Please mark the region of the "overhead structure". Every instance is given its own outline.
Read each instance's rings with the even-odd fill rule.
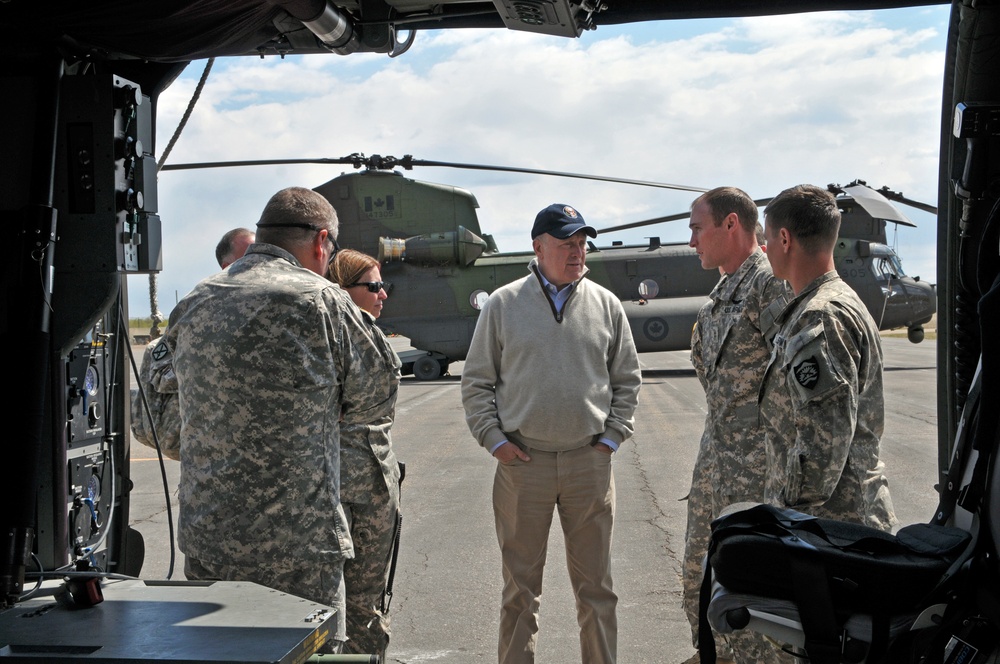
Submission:
[[[168,2],[135,2],[131,0],[95,0],[85,3],[62,0],[35,2],[17,0],[0,4],[0,16],[8,49],[13,53],[37,50],[44,45],[94,60],[135,59],[161,63],[182,62],[219,56],[330,53],[345,55],[366,51],[398,56],[409,47],[418,31],[467,28],[504,28],[572,39],[602,26],[642,21],[749,16],[816,11],[890,8],[944,3],[934,0],[774,0],[444,0],[172,0]]]

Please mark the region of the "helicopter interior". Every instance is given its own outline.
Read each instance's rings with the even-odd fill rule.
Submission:
[[[572,38],[595,26],[662,19],[752,15],[836,9],[869,9],[944,3],[882,0],[759,0],[659,1],[497,0],[490,2],[395,0],[181,0],[171,3],[137,3],[120,0],[29,2],[15,0],[0,4],[0,22],[6,35],[0,81],[10,101],[3,109],[4,152],[0,214],[12,254],[4,270],[3,342],[26,359],[18,371],[18,388],[9,395],[9,410],[17,415],[8,433],[0,524],[0,578],[4,606],[16,606],[25,588],[25,571],[39,567],[61,573],[78,568],[137,574],[142,566],[142,542],[128,526],[126,309],[122,286],[123,276],[162,269],[154,151],[157,98],[191,60],[210,57],[375,52],[400,56],[426,30],[504,27]],[[952,7],[942,102],[938,202],[938,431],[940,478],[947,481],[959,433],[971,438],[967,449],[996,450],[999,411],[978,405],[997,403],[1000,367],[989,339],[996,336],[990,305],[1000,267],[1000,121],[1000,61],[995,57],[1000,14],[991,3],[956,0]],[[986,524],[981,539],[990,580],[997,578],[995,542],[1000,541],[999,491],[988,490],[969,511]],[[898,275],[898,266],[876,244],[869,247],[883,276]]]

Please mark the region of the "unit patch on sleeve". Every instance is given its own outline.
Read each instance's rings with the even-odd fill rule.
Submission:
[[[169,351],[165,341],[161,340],[152,350],[152,358],[157,361],[161,360],[166,357]]]
[[[801,386],[807,389],[813,389],[819,381],[819,374],[818,363],[813,355],[809,358],[804,360],[793,368],[793,372],[796,379]]]

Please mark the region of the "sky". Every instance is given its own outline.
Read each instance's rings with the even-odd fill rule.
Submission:
[[[941,98],[949,5],[864,12],[828,12],[772,17],[655,22],[598,28],[574,40],[498,29],[419,32],[410,51],[393,60],[382,54],[223,58],[216,61],[201,96],[167,163],[341,157],[355,152],[582,173],[708,188],[732,184],[759,199],[800,183],[845,185],[858,178],[930,204],[936,204]],[[297,165],[160,172],[159,213],[163,223],[164,271],[158,276],[159,308],[164,314],[199,281],[217,270],[213,248],[224,232],[239,225],[252,228],[269,196],[291,185],[315,187],[349,170],[351,166]],[[477,196],[482,231],[493,234],[501,251],[530,251],[529,229],[537,211],[554,202],[571,204],[596,228],[686,211],[696,193],[542,176],[422,167],[404,173],[412,179],[461,186]],[[935,283],[935,218],[904,206],[900,208],[919,228],[888,229],[908,274]],[[158,98],[156,157],[166,146],[190,100],[205,63],[197,60]],[[668,242],[688,240],[686,220],[600,237],[598,244],[643,242],[653,234]],[[147,276],[129,276],[131,317],[149,316]]]

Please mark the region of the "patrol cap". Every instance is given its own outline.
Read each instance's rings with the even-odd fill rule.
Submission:
[[[589,237],[596,238],[597,232],[594,228],[586,224],[583,218],[574,207],[563,204],[552,204],[539,212],[535,219],[530,238],[534,239],[541,235],[547,233],[559,239],[565,239],[583,229]]]

